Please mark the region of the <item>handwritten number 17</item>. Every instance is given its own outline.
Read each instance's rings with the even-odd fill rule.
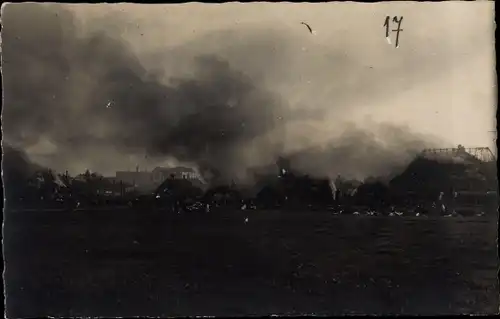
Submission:
[[[392,18],[392,22],[395,24],[397,24],[397,28],[392,30],[389,29],[389,27],[391,20],[390,16],[386,16],[384,24],[384,26],[386,30],[386,38],[389,38],[389,35],[390,31],[395,32],[396,32],[396,44],[395,42],[396,49],[399,45],[399,33],[403,31],[403,29],[401,29],[401,25],[403,18],[402,16],[398,19],[397,15]]]

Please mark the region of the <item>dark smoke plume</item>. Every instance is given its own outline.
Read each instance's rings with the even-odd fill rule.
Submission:
[[[102,33],[95,33],[79,38],[73,25],[71,15],[60,7],[30,6],[8,6],[4,11],[4,83],[5,93],[4,130],[8,139],[24,146],[36,144],[40,138],[47,139],[58,148],[58,155],[89,158],[102,148],[111,147],[124,154],[141,152],[154,157],[168,154],[181,161],[205,163],[219,171],[229,172],[234,168],[235,148],[275,127],[281,106],[279,98],[257,86],[227,63],[213,56],[202,56],[195,60],[195,75],[189,79],[179,79],[169,86],[162,85],[158,79],[144,69],[125,44]]]
[[[9,186],[4,187],[4,199],[19,197],[25,189],[26,183],[28,179],[33,178],[34,174],[46,169],[31,161],[26,153],[7,144],[2,143],[2,183]]]
[[[24,180],[33,176],[31,175],[45,168],[31,161],[28,156],[24,151],[17,149],[7,144],[2,143],[2,172],[5,179],[9,181],[15,179],[19,179]]]
[[[82,171],[87,168],[107,173],[130,166],[130,162],[157,163],[169,159],[191,164],[203,172],[209,171],[225,180],[235,178],[246,179],[246,168],[273,163],[279,155],[292,155],[294,166],[306,173],[323,176],[338,173],[376,174],[389,170],[403,158],[407,160],[423,143],[405,129],[399,129],[408,138],[401,140],[391,138],[389,143],[377,142],[370,137],[375,129],[371,127],[332,138],[323,135],[324,142],[319,149],[314,142],[297,145],[291,135],[309,135],[307,130],[301,131],[295,122],[303,120],[308,113],[302,109],[292,110],[280,96],[267,89],[263,81],[256,81],[216,54],[201,54],[193,58],[190,65],[190,75],[176,76],[147,69],[126,42],[103,31],[86,32],[78,27],[72,13],[56,5],[21,4],[5,6],[2,15],[2,35],[4,94],[3,129],[6,140],[57,170]],[[252,49],[239,53],[252,57]],[[259,44],[280,43],[276,41],[263,41]],[[386,133],[377,138],[387,139]]]
[[[300,171],[306,172],[316,177],[323,177],[327,176],[331,178],[340,175],[344,177],[362,180],[368,177],[378,177],[386,179],[403,170],[424,148],[432,144],[426,141],[426,137],[413,134],[403,127],[389,124],[381,126],[371,125],[371,132],[354,127],[347,131],[338,138],[330,140],[327,144],[321,147],[313,147],[302,150],[290,156],[292,165]]]

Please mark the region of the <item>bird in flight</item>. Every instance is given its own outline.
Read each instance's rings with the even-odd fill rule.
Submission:
[[[308,29],[311,34],[315,34],[315,33],[312,29],[307,23],[303,22],[300,23],[304,25],[308,28]]]

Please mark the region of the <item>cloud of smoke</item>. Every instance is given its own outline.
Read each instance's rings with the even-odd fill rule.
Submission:
[[[101,30],[90,32],[79,28],[70,12],[57,5],[24,4],[4,6],[2,41],[4,90],[3,128],[6,141],[26,150],[32,158],[58,170],[82,171],[87,168],[105,173],[136,165],[158,165],[166,160],[188,163],[203,172],[210,171],[224,180],[235,178],[245,181],[247,168],[273,163],[279,155],[291,155],[293,166],[305,173],[321,176],[344,174],[360,177],[387,172],[404,162],[429,143],[403,127],[374,123],[362,128],[356,127],[352,123],[324,121],[322,109],[292,106],[285,98],[268,87],[269,79],[277,79],[274,71],[286,76],[286,71],[270,66],[272,61],[287,60],[286,56],[266,56],[270,46],[287,46],[288,39],[271,33],[267,38],[252,37],[246,40],[259,43],[250,48],[233,49],[230,54],[243,64],[252,61],[256,70],[251,76],[241,71],[239,63],[230,63],[220,55],[208,51],[182,58],[180,52],[188,52],[198,44],[187,44],[176,51],[161,53],[166,61],[177,56],[183,72],[168,72],[159,68],[147,68],[126,42]],[[339,96],[339,105],[345,105],[346,96]],[[257,65],[264,57],[267,61],[265,66]],[[339,119],[343,109],[338,106]]]
[[[327,176],[331,178],[340,175],[348,178],[362,180],[368,177],[389,177],[400,172],[426,147],[432,144],[426,136],[412,133],[406,128],[388,123],[381,125],[366,123],[367,130],[354,127],[337,137],[330,140],[323,145],[312,147],[296,152],[291,156],[292,162],[298,169],[314,176],[321,177]]]
[[[2,168],[9,168],[3,171],[3,176],[8,180],[19,179],[23,180],[29,177],[34,173],[43,168],[37,164],[32,162],[27,154],[23,151],[15,148],[8,144],[2,143],[2,149],[3,153],[2,162]]]
[[[32,162],[24,151],[15,148],[3,142],[2,145],[2,181],[4,185],[9,185],[4,188],[4,198],[8,201],[11,196],[19,196],[24,190],[25,184],[28,179],[32,177],[35,172],[41,171],[44,168]]]

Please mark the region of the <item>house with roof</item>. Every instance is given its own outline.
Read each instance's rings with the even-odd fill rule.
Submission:
[[[152,179],[154,183],[158,185],[162,183],[166,180],[170,178],[177,179],[186,179],[191,181],[195,181],[200,180],[200,176],[194,169],[186,167],[176,167],[172,168],[156,167],[152,172]]]

